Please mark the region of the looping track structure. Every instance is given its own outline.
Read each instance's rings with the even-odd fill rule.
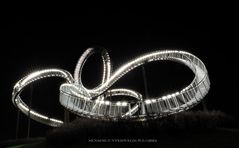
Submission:
[[[70,73],[64,70],[58,69],[48,69],[34,72],[18,81],[14,87],[12,97],[13,104],[22,111],[26,115],[30,114],[30,118],[42,123],[45,124],[56,127],[63,124],[63,121],[43,115],[29,108],[21,99],[20,94],[24,87],[37,80],[48,77],[61,77],[67,80],[66,82],[60,86],[60,104],[70,111],[80,116],[104,120],[118,121],[119,120],[135,120],[142,121],[148,119],[153,119],[162,117],[177,113],[191,108],[200,102],[208,92],[210,88],[210,83],[207,70],[204,64],[200,59],[188,52],[175,50],[161,50],[145,54],[126,63],[113,72],[108,52],[103,48],[98,49],[88,48],[81,56],[76,66],[74,73],[74,80]],[[127,73],[134,69],[146,63],[161,60],[168,60],[177,62],[185,65],[191,69],[194,72],[195,76],[191,83],[183,89],[167,95],[153,98],[146,98],[139,93],[133,90],[122,88],[110,89],[111,86]],[[82,84],[81,75],[84,64],[90,56],[96,52],[100,52],[103,62],[103,74],[101,83],[96,87],[92,89],[88,89]],[[122,96],[121,101],[114,100],[114,96]],[[131,100],[126,100],[124,96],[134,98]]]

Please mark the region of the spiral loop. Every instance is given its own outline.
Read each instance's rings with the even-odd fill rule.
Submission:
[[[112,73],[112,66],[110,62],[110,57],[107,51],[103,48],[89,48],[83,53],[78,62],[74,74],[74,80],[70,73],[64,70],[58,69],[48,69],[34,72],[21,79],[15,84],[12,95],[12,101],[15,106],[21,110],[24,114],[29,115],[33,119],[44,124],[52,126],[58,126],[63,124],[63,121],[43,115],[28,107],[21,99],[20,95],[26,86],[38,80],[49,77],[63,77],[68,82],[63,84],[60,87],[60,104],[64,106],[65,108],[78,115],[86,117],[107,120],[145,120],[151,118],[159,118],[180,112],[191,108],[200,102],[208,92],[210,88],[210,83],[206,67],[200,59],[190,53],[184,51],[172,50],[156,51],[143,55],[128,62],[120,67]],[[191,69],[194,72],[195,76],[191,83],[183,89],[167,95],[153,98],[145,98],[140,93],[133,90],[122,88],[110,89],[112,85],[118,81],[119,79],[132,70],[146,63],[148,63],[162,60],[171,60],[185,65]],[[103,61],[103,74],[101,84],[92,89],[86,89],[82,82],[81,77],[84,64],[91,55],[98,52],[100,53]],[[115,95],[123,97],[120,101],[114,100]],[[130,100],[126,99],[127,97],[134,98]]]
[[[201,101],[202,98],[206,95],[210,88],[210,84],[206,68],[202,61],[195,56],[187,52],[175,50],[156,51],[148,54],[143,55],[128,62],[116,70],[111,75],[111,67],[109,55],[105,49],[101,49],[96,52],[101,52],[104,65],[102,83],[93,89],[86,89],[81,82],[81,74],[84,63],[90,55],[91,55],[97,51],[91,48],[84,52],[77,64],[74,76],[75,76],[75,84],[63,84],[60,88],[61,92],[60,101],[62,105],[71,111],[81,116],[100,119],[118,120],[121,119],[129,119],[143,120],[149,118],[156,118],[172,114],[189,109]],[[195,76],[190,85],[183,89],[174,93],[164,96],[156,98],[148,98],[144,101],[141,94],[135,91],[126,89],[110,89],[111,86],[126,74],[137,67],[144,65],[142,64],[160,60],[169,60],[184,64],[190,68],[194,72]],[[108,98],[115,96],[122,96],[122,101],[115,101],[113,100],[109,101]],[[133,101],[128,101],[123,99],[124,96],[130,96],[136,99]]]

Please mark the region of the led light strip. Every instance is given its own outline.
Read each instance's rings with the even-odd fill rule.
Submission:
[[[70,73],[63,71],[54,69],[59,73],[56,75],[50,70],[42,71],[31,74],[21,80],[15,85],[13,93],[13,102],[23,113],[28,114],[29,108],[20,98],[20,92],[27,84],[33,82],[37,79],[52,76],[59,76],[67,79],[67,83],[60,85],[60,103],[67,109],[80,116],[105,120],[143,120],[151,118],[157,118],[165,116],[189,109],[200,102],[204,96],[209,92],[210,84],[206,68],[202,61],[195,56],[187,52],[175,50],[156,51],[148,54],[143,55],[128,62],[116,70],[112,74],[110,59],[108,52],[104,48],[98,49],[89,48],[83,53],[78,62],[74,74],[74,81]],[[161,60],[169,60],[181,63],[189,67],[194,72],[195,76],[192,82],[185,88],[174,93],[164,96],[156,98],[145,98],[139,93],[135,91],[123,88],[115,89],[109,89],[113,84],[127,73],[135,68],[147,63]],[[98,51],[100,53],[103,61],[103,75],[101,84],[92,89],[88,89],[82,84],[81,75],[84,64],[90,56]],[[56,119],[52,119],[30,110],[31,118],[40,122],[53,126],[61,125],[63,122]],[[118,101],[114,101],[114,96],[122,96],[122,100]],[[128,96],[135,99],[130,101],[128,100],[123,100],[124,96]]]
[[[64,70],[58,69],[44,69],[46,70],[37,71],[32,73],[18,81],[15,85],[13,89],[12,96],[12,101],[15,106],[19,109],[26,115],[28,116],[29,115],[31,119],[35,120],[44,124],[49,125],[54,127],[59,126],[64,123],[63,122],[63,121],[53,118],[51,118],[47,116],[37,112],[24,103],[20,96],[21,93],[25,87],[29,85],[29,84],[41,79],[45,78],[54,77],[60,77],[66,79],[67,82],[69,83],[73,83],[74,81],[74,80],[70,73]]]

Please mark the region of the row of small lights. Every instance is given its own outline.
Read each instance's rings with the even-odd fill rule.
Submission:
[[[172,94],[165,96],[164,96],[161,98],[157,99],[158,100],[162,99],[163,100],[169,99],[173,97],[175,97],[181,94],[178,92]],[[156,99],[149,99],[148,99],[144,101],[146,104],[155,103],[156,101]]]
[[[181,94],[178,92],[174,93],[166,96],[164,96],[160,99],[164,100],[169,99],[173,97],[175,97]],[[96,103],[108,105],[112,104],[111,103],[110,101],[98,100],[96,100]],[[120,106],[127,106],[128,103],[124,101],[124,102],[119,101],[115,103],[117,104],[115,105]],[[155,103],[156,101],[156,99],[148,99],[144,101],[146,104]],[[159,99],[161,98],[157,99],[157,100],[161,100]]]
[[[96,100],[96,103],[108,105],[112,104],[111,103],[110,101],[98,100]],[[124,101],[124,102],[119,101],[115,103],[117,104],[115,105],[120,106],[127,106],[128,103]]]

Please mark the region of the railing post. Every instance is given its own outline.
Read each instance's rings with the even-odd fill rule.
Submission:
[[[17,113],[17,118],[16,127],[16,131],[15,135],[16,141],[18,139],[19,127],[20,114],[20,110],[18,108]]]
[[[30,137],[31,123],[30,113],[32,105],[33,91],[33,84],[30,84],[30,94],[29,105],[28,118],[27,131],[27,138],[29,138]]]

